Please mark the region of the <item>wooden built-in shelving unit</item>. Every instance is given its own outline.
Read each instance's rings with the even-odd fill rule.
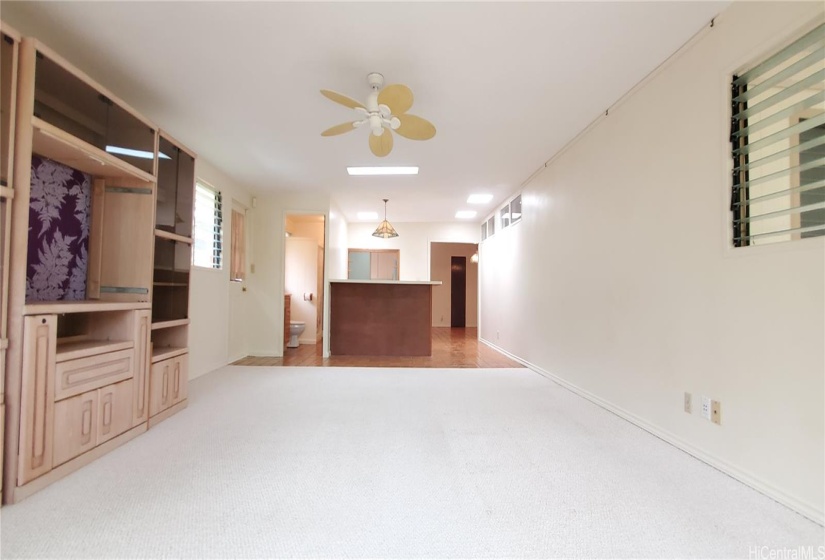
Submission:
[[[13,201],[15,197],[14,170],[14,142],[16,123],[17,84],[20,35],[14,30],[0,22],[0,31],[2,35],[0,39],[0,497],[4,497],[6,492],[3,482],[5,457],[4,453],[5,443],[6,389],[7,351],[9,347],[8,303]]]
[[[23,38],[2,24],[0,179],[0,235],[2,294],[0,301],[0,366],[5,372],[0,415],[0,433],[4,433],[3,503],[16,502],[136,436],[186,406],[188,370],[188,310],[195,169],[196,156],[95,81],[36,39]],[[44,297],[54,285],[39,289],[29,276],[39,262],[30,263],[30,228],[37,227],[37,245],[48,242],[49,223],[80,212],[83,231],[75,245],[59,240],[67,262],[77,263],[71,276],[57,282],[56,295]],[[72,186],[72,204],[39,224],[29,224],[38,170],[43,164],[57,170],[63,184]]]

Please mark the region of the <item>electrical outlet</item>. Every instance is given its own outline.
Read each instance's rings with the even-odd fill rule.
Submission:
[[[721,424],[721,405],[720,401],[712,400],[711,403],[711,421],[716,424]]]
[[[684,396],[684,411],[689,414],[692,412],[692,398],[691,393],[685,391]]]
[[[712,404],[711,406],[712,401],[709,397],[703,396],[701,398],[701,413],[702,417],[708,420],[711,420],[711,414]]]

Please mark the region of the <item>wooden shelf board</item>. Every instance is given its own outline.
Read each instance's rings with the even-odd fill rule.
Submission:
[[[152,175],[135,167],[128,163],[36,117],[32,117],[33,139],[32,152],[41,155],[97,177],[114,178],[130,178],[152,183],[156,182],[156,178]]]
[[[122,350],[129,349],[134,347],[134,341],[87,340],[66,342],[62,343],[59,339],[57,342],[56,361],[59,362]]]
[[[166,321],[152,323],[152,331],[156,330],[175,327],[188,325],[190,323],[190,319],[185,319]]]
[[[177,241],[188,244],[193,244],[193,238],[183,236],[166,231],[165,230],[155,229],[154,231],[156,237]]]
[[[64,301],[31,303],[24,305],[23,312],[24,315],[53,314],[95,312],[102,311],[113,311],[147,309],[151,309],[151,302],[124,302],[89,300],[83,301]]]
[[[188,348],[184,347],[153,347],[151,361],[153,363],[171,358],[188,353]]]

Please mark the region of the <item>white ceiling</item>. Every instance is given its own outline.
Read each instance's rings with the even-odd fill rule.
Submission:
[[[455,221],[455,211],[468,208],[467,195],[478,192],[495,194],[492,202],[479,208],[478,222],[511,194],[550,157],[713,18],[728,2],[364,3],[184,2],[2,2],[2,17],[24,34],[35,35],[199,154],[253,191],[328,191],[351,222],[359,211],[373,210],[383,216],[382,198],[390,198],[388,214],[391,221]],[[392,154],[379,160],[369,152],[366,129],[324,139],[320,131],[353,118],[349,110],[320,96],[319,89],[333,89],[362,101],[368,92],[366,74],[381,71],[388,83],[407,83],[416,95],[411,113],[428,118],[439,130],[434,139],[419,143],[397,136]],[[418,177],[347,177],[346,165],[420,165]]]

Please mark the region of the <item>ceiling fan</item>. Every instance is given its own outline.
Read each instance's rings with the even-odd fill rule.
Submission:
[[[335,102],[355,110],[359,120],[344,123],[334,126],[321,133],[322,136],[332,136],[342,134],[366,125],[370,128],[369,145],[371,150],[377,157],[383,157],[389,154],[393,146],[393,137],[391,131],[409,139],[418,140],[427,140],[433,137],[436,132],[434,125],[425,119],[407,113],[413,103],[413,94],[409,87],[401,84],[393,84],[383,87],[384,79],[380,73],[371,73],[366,77],[371,90],[364,105],[347,96],[330,90],[321,90],[321,94]]]

